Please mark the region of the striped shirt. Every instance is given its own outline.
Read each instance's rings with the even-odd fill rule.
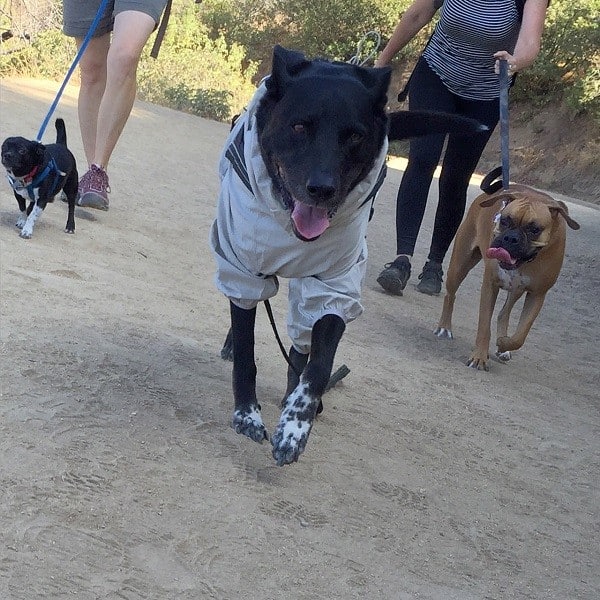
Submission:
[[[499,77],[494,71],[495,60],[493,54],[498,51],[505,50],[512,53],[520,30],[520,21],[514,0],[445,0],[442,6],[438,23],[423,55],[429,66],[441,79],[450,91],[461,97],[478,100],[491,100],[499,97]]]

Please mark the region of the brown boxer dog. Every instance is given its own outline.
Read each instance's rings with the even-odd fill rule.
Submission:
[[[497,318],[497,357],[504,362],[510,359],[510,352],[519,349],[523,344],[533,323],[540,311],[547,293],[557,280],[564,258],[567,225],[576,231],[581,226],[569,216],[567,206],[548,195],[525,185],[513,184],[506,190],[497,191],[490,195],[484,193],[475,199],[457,232],[446,280],[446,293],[438,326],[434,332],[438,337],[453,339],[451,320],[457,290],[469,271],[483,258],[485,266],[481,291],[479,317],[475,348],[467,362],[470,368],[488,370],[492,315],[500,288],[507,290],[508,296]],[[513,335],[508,337],[509,319],[512,307],[527,292],[519,322]]]

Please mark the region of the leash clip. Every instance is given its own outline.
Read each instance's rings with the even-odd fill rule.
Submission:
[[[504,199],[501,206],[499,210],[494,216],[493,220],[494,226],[494,233],[498,233],[499,231],[499,225],[501,218],[501,214],[505,207],[507,206],[508,202]]]

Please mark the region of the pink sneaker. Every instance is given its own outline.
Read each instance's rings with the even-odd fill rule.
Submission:
[[[110,191],[108,176],[104,169],[96,164],[92,164],[90,168],[81,178],[79,182],[77,206],[86,207],[105,211],[109,209],[109,203],[108,194]]]

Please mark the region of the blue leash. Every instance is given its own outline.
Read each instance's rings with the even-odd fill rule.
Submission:
[[[55,111],[63,92],[73,72],[91,39],[105,10],[109,0],[102,0],[93,21],[75,58],[65,77],[65,78],[41,126],[35,141],[40,142],[50,119]]]
[[[509,186],[509,117],[508,100],[510,83],[508,73],[508,64],[506,60],[499,60],[499,67],[500,90],[499,103],[500,125],[501,147],[502,183],[503,189],[507,190]]]

